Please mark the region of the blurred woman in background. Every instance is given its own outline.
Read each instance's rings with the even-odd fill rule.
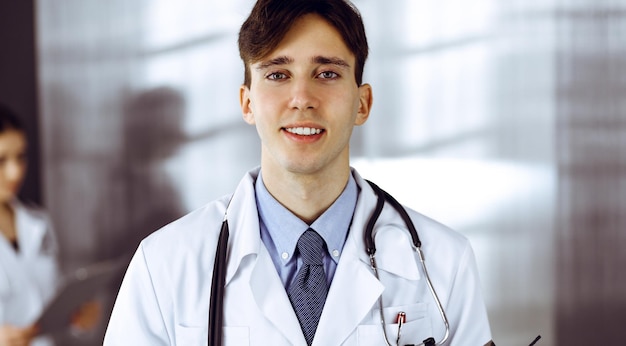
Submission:
[[[55,295],[59,273],[57,259],[57,244],[48,218],[43,211],[23,204],[16,198],[26,173],[27,165],[27,138],[23,127],[17,116],[8,108],[0,104],[0,346],[49,345],[52,341],[35,337],[38,329],[33,325],[47,303]]]

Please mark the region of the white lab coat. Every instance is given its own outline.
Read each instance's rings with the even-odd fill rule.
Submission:
[[[230,197],[224,197],[166,226],[142,241],[130,264],[118,295],[104,341],[104,345],[206,345],[209,302],[215,250],[219,232]],[[375,208],[376,196],[367,183],[353,170],[360,192],[351,228],[325,303],[313,345],[384,345],[377,298],[382,294],[389,338],[395,344],[397,329],[395,318],[398,312],[405,311],[408,321],[402,328],[401,343],[418,343],[431,336],[439,341],[444,333],[444,326],[423,275],[403,222],[390,205],[385,207],[374,229],[377,247],[377,259],[381,281],[376,278],[370,266],[362,235],[368,218]],[[224,304],[224,345],[306,345],[296,316],[270,257],[260,238],[258,213],[255,198],[254,183],[259,169],[247,174],[237,188],[228,207],[228,219],[230,230]],[[491,339],[491,335],[472,250],[467,239],[431,219],[409,210],[421,238],[428,268],[433,284],[449,318],[451,329],[448,345],[484,345]]]
[[[19,251],[16,253],[7,239],[0,236],[0,325],[9,324],[22,327],[30,325],[36,321],[45,306],[55,293],[59,275],[57,257],[57,244],[47,215],[41,210],[27,207],[15,200],[12,204],[15,214]],[[50,341],[39,339],[32,345],[47,345]]]

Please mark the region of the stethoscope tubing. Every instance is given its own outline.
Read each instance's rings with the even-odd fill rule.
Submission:
[[[419,261],[426,278],[426,282],[430,292],[435,302],[445,327],[445,333],[441,341],[435,343],[434,345],[442,345],[449,338],[449,322],[446,315],[440,300],[432,284],[425,262],[425,258],[421,248],[422,244],[416,229],[410,217],[404,208],[395,198],[372,182],[368,180],[366,180],[375,192],[378,198],[376,207],[366,226],[364,236],[366,247],[366,251],[370,257],[370,263],[376,277],[380,282],[375,257],[376,249],[374,240],[373,231],[374,226],[384,206],[385,201],[389,203],[400,215],[404,222],[412,239],[414,250],[418,253]],[[384,337],[388,346],[391,346],[385,327],[386,324],[383,312],[382,294],[379,299],[380,314]],[[423,342],[416,346],[423,346],[427,344]]]
[[[229,234],[229,229],[226,214],[225,215],[221,228],[218,242],[213,270],[213,277],[211,285],[211,293],[209,310],[208,333],[208,345],[222,345],[223,319],[223,300],[225,293],[225,280],[227,268],[226,256]]]
[[[374,227],[386,202],[390,203],[395,210],[400,214],[411,236],[414,248],[418,255],[426,280],[428,288],[435,301],[445,327],[445,334],[441,341],[435,343],[434,345],[441,345],[449,338],[449,324],[446,314],[433,286],[425,264],[425,260],[421,247],[421,241],[412,220],[402,205],[392,196],[370,181],[367,181],[377,195],[377,204],[367,223],[364,233],[364,239],[366,246],[366,251],[370,258],[370,264],[378,280],[380,280],[375,259],[376,249],[373,234]],[[227,252],[229,232],[227,213],[225,212],[217,245],[211,287],[208,322],[208,345],[218,346],[222,345],[223,315],[223,301],[225,293],[225,280],[227,268]],[[385,326],[386,324],[383,312],[382,294],[379,299],[380,314],[384,337],[387,345],[391,346],[387,334]],[[426,345],[425,341],[417,346]]]

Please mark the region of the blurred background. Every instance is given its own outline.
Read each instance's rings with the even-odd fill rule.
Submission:
[[[436,0],[354,0],[364,18],[371,48],[364,79],[373,86],[375,102],[369,122],[354,133],[352,145],[353,166],[406,204],[458,230],[470,239],[476,254],[495,341],[499,345],[527,345],[540,333],[540,345],[619,345],[626,336],[620,322],[626,314],[626,220],[626,2],[615,0]],[[204,0],[165,1],[23,0],[0,3],[0,99],[23,115],[31,132],[31,170],[21,197],[44,205],[52,216],[60,244],[64,271],[105,260],[129,258],[140,240],[155,229],[233,190],[247,170],[259,164],[259,141],[254,128],[241,121],[237,90],[243,79],[243,66],[237,54],[236,35],[253,2]],[[100,344],[105,323],[95,335],[81,344]],[[115,299],[115,288],[109,289],[109,300]]]

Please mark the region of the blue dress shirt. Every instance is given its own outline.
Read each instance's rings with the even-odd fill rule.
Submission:
[[[358,197],[358,187],[352,175],[350,175],[348,182],[342,193],[330,207],[310,225],[303,221],[282,205],[267,191],[262,179],[262,173],[260,172],[255,184],[256,203],[259,213],[261,238],[270,255],[285,289],[288,289],[302,263],[300,256],[294,256],[298,239],[308,228],[312,228],[321,235],[327,246],[327,251],[324,256],[323,262],[327,281],[330,285],[345,243]]]

